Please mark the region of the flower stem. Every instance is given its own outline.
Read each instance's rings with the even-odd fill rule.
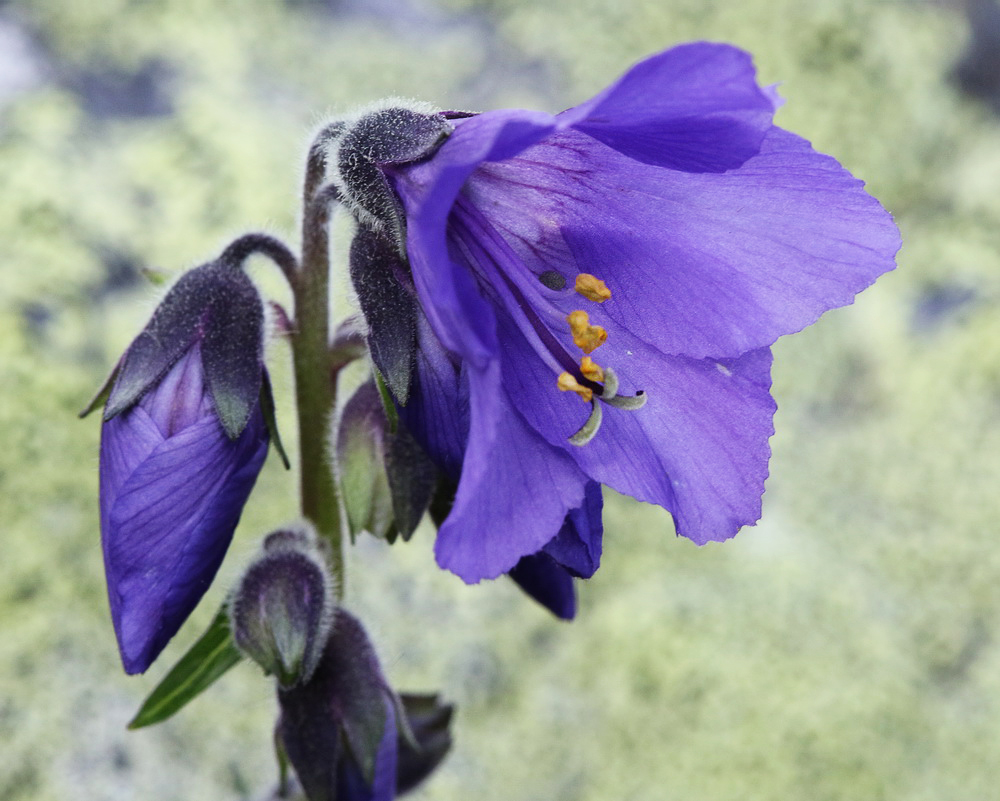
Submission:
[[[331,376],[329,350],[329,241],[328,230],[331,206],[337,194],[326,190],[316,191],[322,180],[325,165],[314,143],[307,165],[304,192],[301,267],[293,287],[295,327],[292,343],[299,430],[301,505],[303,515],[314,524],[318,532],[329,544],[330,569],[341,597],[344,589],[344,565],[339,513],[331,454],[331,424],[335,395]]]

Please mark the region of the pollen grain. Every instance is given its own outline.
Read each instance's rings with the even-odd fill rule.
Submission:
[[[588,313],[581,310],[575,310],[567,316],[574,342],[579,347],[587,354],[592,352],[606,341],[608,334],[603,327],[590,325]]]
[[[560,391],[571,391],[577,393],[585,402],[590,402],[593,397],[593,390],[580,384],[576,378],[570,372],[562,372],[557,379],[557,385]]]
[[[604,281],[591,274],[585,273],[581,273],[576,276],[575,283],[575,291],[591,301],[602,303],[611,298],[612,294]]]
[[[604,370],[587,355],[581,359],[580,365],[581,371],[585,378],[595,382],[603,382],[605,378]]]

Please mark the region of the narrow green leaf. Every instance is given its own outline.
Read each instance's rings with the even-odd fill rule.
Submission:
[[[128,729],[135,729],[161,722],[173,715],[241,660],[242,656],[235,646],[231,637],[227,612],[224,605],[219,611],[207,630],[170,671],[147,698],[134,718],[128,725]]]

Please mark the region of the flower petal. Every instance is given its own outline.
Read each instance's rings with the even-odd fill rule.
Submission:
[[[395,170],[395,186],[406,209],[408,225],[407,247],[417,291],[425,312],[435,333],[447,349],[462,356],[479,370],[495,355],[497,346],[491,311],[470,276],[452,261],[445,237],[445,225],[454,200],[469,174],[484,160],[502,159],[543,138],[555,128],[554,117],[545,113],[520,111],[488,112],[462,121],[431,160]]]
[[[576,613],[576,595],[572,577],[566,569],[544,551],[522,557],[508,575],[514,580],[523,591],[562,620],[572,620]]]
[[[571,575],[580,578],[590,578],[599,567],[602,548],[602,537],[603,533],[602,514],[603,502],[600,483],[590,482],[585,487],[584,503],[578,508],[571,511],[559,532],[544,548],[544,552],[569,571]]]
[[[468,372],[456,358],[449,355],[435,336],[422,312],[418,308],[417,323],[418,342],[412,386],[407,403],[398,407],[400,418],[438,467],[453,480],[457,480],[461,472],[468,435],[470,411]]]
[[[751,55],[732,46],[700,42],[678,46],[640,62],[613,85],[593,99],[560,115],[559,123],[568,124],[629,157],[641,162],[688,172],[720,172],[738,167],[756,153],[771,124],[774,108],[772,101],[757,85]]]
[[[472,423],[462,472],[452,511],[439,529],[435,550],[439,565],[454,572],[468,583],[496,577],[512,568],[522,556],[538,551],[558,532],[569,510],[580,506],[583,499],[585,478],[570,456],[547,447],[543,439],[509,406],[502,403],[498,383],[491,385],[471,375]],[[484,414],[497,417],[494,431],[477,424],[477,418]]]
[[[572,290],[576,274],[590,273],[607,282],[613,297],[596,308],[613,326],[627,329],[662,352],[696,358],[734,356],[766,345],[815,321],[826,310],[852,302],[854,295],[892,267],[900,236],[889,215],[835,159],[816,153],[804,139],[773,128],[758,154],[739,169],[724,173],[684,173],[640,164],[577,132],[561,132],[505,162],[485,164],[471,176],[463,193],[466,203],[486,216],[521,259],[521,276],[557,273],[567,285],[563,293],[550,293],[567,313],[583,301]]]
[[[220,565],[247,498],[268,451],[266,428],[258,407],[240,438],[230,441],[213,414],[159,444],[127,477],[109,503],[103,533],[108,584],[115,627],[126,672],[144,672],[201,599]],[[148,425],[136,408],[105,423],[109,452]]]
[[[576,596],[573,578],[590,578],[599,566],[603,528],[601,517],[603,503],[600,484],[590,481],[585,488],[584,501],[581,507],[570,511],[557,535],[540,552],[523,557],[508,574],[529,595],[561,619],[572,620],[576,613]]]
[[[774,400],[769,396],[771,352],[763,348],[735,359],[699,360],[664,355],[623,331],[612,334],[598,352],[604,363],[615,368],[623,395],[644,391],[648,401],[641,409],[627,410],[604,405],[601,429],[589,443],[579,448],[567,442],[586,418],[588,409],[574,394],[557,392],[551,371],[538,357],[506,317],[500,328],[505,344],[505,387],[510,401],[551,445],[566,451],[590,478],[640,500],[660,505],[672,512],[679,533],[699,543],[730,538],[740,527],[757,521],[769,455],[768,440],[773,431]]]

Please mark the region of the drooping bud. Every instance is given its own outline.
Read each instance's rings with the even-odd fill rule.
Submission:
[[[395,797],[398,745],[395,697],[384,678],[375,652],[361,623],[343,609],[336,609],[332,628],[318,666],[310,681],[278,692],[281,715],[278,730],[285,751],[310,801],[390,801]]]
[[[229,610],[234,641],[241,651],[260,665],[266,673],[275,675],[280,685],[286,689],[310,680],[320,659],[333,619],[334,594],[330,579],[322,559],[315,549],[315,535],[305,526],[271,533],[265,540],[260,554],[246,571],[234,590],[229,605]]]
[[[353,535],[364,530],[393,542],[398,535],[408,540],[426,510],[437,479],[436,468],[402,424],[393,431],[385,411],[383,399],[374,380],[362,385],[346,404],[341,418],[337,441],[338,466],[342,495]]]
[[[263,235],[248,235],[235,241],[217,260],[188,272],[170,289],[148,323],[126,351],[110,380],[101,439],[100,472],[101,531],[110,608],[125,672],[144,672],[187,618],[209,586],[222,561],[246,501],[264,461],[273,426],[273,404],[263,362],[263,309],[259,293],[239,265],[254,248],[283,253],[283,245]]]

